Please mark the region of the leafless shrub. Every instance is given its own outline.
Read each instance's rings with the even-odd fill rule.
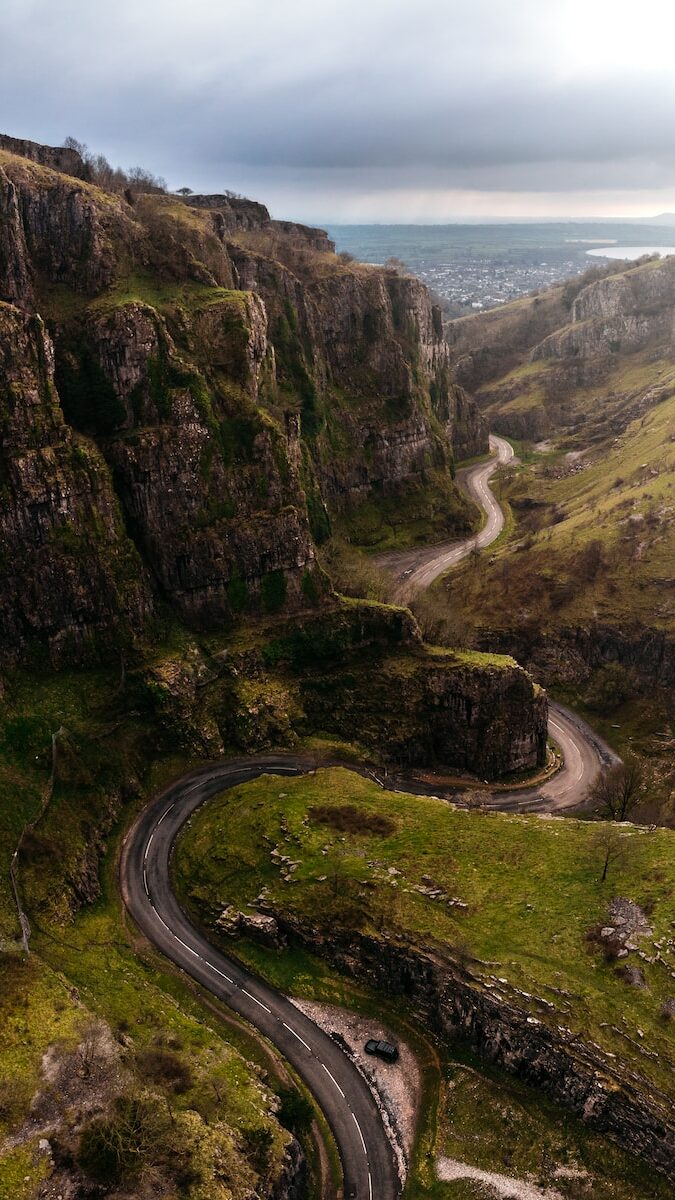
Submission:
[[[166,181],[162,178],[153,175],[150,171],[138,166],[125,171],[121,168],[112,166],[104,155],[91,152],[86,145],[69,135],[64,142],[64,146],[77,152],[88,168],[91,181],[104,190],[122,195],[128,189],[143,192],[165,193],[167,189]]]
[[[611,823],[604,823],[591,841],[593,855],[601,862],[601,872],[599,882],[604,883],[608,876],[611,867],[620,864],[625,857],[628,849],[628,843],[627,836]]]
[[[602,819],[620,822],[625,821],[643,798],[646,784],[644,771],[637,759],[627,757],[627,760],[601,772],[587,792],[587,801]]]

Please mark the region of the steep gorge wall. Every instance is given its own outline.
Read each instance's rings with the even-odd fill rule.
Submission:
[[[44,145],[25,139],[18,139],[0,133],[0,149],[28,159],[56,171],[84,180],[89,179],[89,169],[76,150],[65,147],[53,147]]]
[[[79,661],[128,643],[134,631],[142,629],[154,608],[148,575],[125,529],[117,495],[100,452],[90,440],[78,438],[64,419],[54,384],[54,348],[40,318],[27,316],[11,305],[0,303],[0,548],[3,582],[0,592],[0,655],[5,662],[18,662],[29,644],[45,646],[53,663]]]
[[[435,469],[445,474],[448,491],[452,491],[452,457],[469,457],[487,450],[487,425],[464,392],[450,382],[448,349],[443,339],[439,312],[431,304],[427,290],[418,280],[371,268],[339,264],[333,269],[295,275],[288,266],[240,247],[230,247],[242,285],[257,291],[265,302],[281,395],[299,397],[303,428],[311,447],[322,490],[329,507],[341,512],[371,495],[396,491],[424,481],[426,472]]]
[[[543,340],[532,352],[532,361],[551,358],[564,359],[579,357],[589,359],[620,352],[629,353],[653,343],[672,346],[675,329],[675,259],[669,258],[645,264],[591,283],[580,292],[572,307],[571,324]]]
[[[419,281],[339,261],[322,231],[271,221],[265,207],[233,197],[192,197],[188,203],[167,195],[140,195],[131,203],[53,168],[58,159],[46,151],[27,158],[0,151],[0,297],[25,313],[45,312],[55,353],[47,384],[61,408],[64,438],[76,436],[97,456],[97,477],[121,507],[119,538],[144,560],[143,586],[148,594],[170,602],[182,618],[203,629],[235,620],[242,611],[295,609],[324,594],[327,585],[315,565],[313,538],[327,529],[326,506],[337,513],[368,497],[424,484],[429,470],[435,470],[449,498],[457,497],[452,480],[453,440],[467,454],[485,448],[486,430],[467,398],[448,383],[447,353],[438,315]],[[279,246],[279,259],[264,251]],[[49,463],[41,467],[49,487]]]
[[[632,356],[641,354],[644,368],[650,357],[668,359],[672,353],[675,331],[675,259],[650,260],[628,268],[623,264],[595,269],[563,286],[499,309],[449,323],[447,328],[455,379],[474,390],[476,401],[496,432],[524,440],[542,440],[558,429],[574,429],[578,422],[592,417],[600,435],[606,415],[618,433],[639,412],[649,396],[658,403],[655,389],[630,380]],[[577,394],[591,388],[606,389],[607,401],[593,414],[584,411]]]
[[[666,1177],[675,1181],[675,1128],[670,1101],[645,1079],[605,1058],[563,1026],[554,1026],[499,995],[499,981],[487,982],[474,978],[443,950],[408,946],[400,938],[377,939],[361,933],[341,934],[334,929],[328,934],[299,922],[285,913],[274,913],[281,929],[306,948],[325,957],[335,966],[385,994],[402,996],[428,1027],[445,1039],[461,1041],[482,1058],[501,1067],[543,1091],[556,1103],[570,1110],[592,1128],[605,1135],[630,1152],[643,1158]]]
[[[675,641],[665,630],[639,626],[632,629],[598,622],[591,625],[563,626],[540,635],[517,629],[481,636],[481,645],[486,651],[517,656],[519,662],[525,663],[546,686],[585,682],[594,670],[609,664],[618,664],[632,672],[646,684],[670,688],[675,687]]]

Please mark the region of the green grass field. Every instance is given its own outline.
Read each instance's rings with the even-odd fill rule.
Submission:
[[[561,466],[561,453],[528,454],[530,461],[510,471],[501,491],[517,514],[512,537],[485,552],[479,564],[463,565],[440,583],[455,611],[460,611],[475,628],[511,628],[525,607],[531,620],[536,616],[543,630],[576,621],[600,620],[630,629],[641,625],[670,630],[675,620],[675,440],[675,396],[649,409],[608,446],[587,451],[574,467]]]
[[[355,926],[376,937],[384,930],[402,930],[412,944],[445,945],[461,952],[477,973],[508,980],[504,993],[542,1019],[564,1024],[627,1062],[662,1087],[672,1088],[672,1039],[659,1011],[672,986],[666,965],[639,961],[649,982],[645,992],[629,988],[584,937],[588,928],[604,919],[608,900],[617,894],[637,900],[649,911],[656,941],[670,938],[670,901],[675,875],[672,835],[626,829],[626,857],[600,886],[594,826],[580,822],[460,811],[438,801],[383,792],[369,781],[342,770],[330,769],[299,779],[266,777],[222,795],[193,817],[177,848],[176,879],[183,901],[209,927],[225,905],[252,910],[263,887],[274,910],[295,915],[319,929]],[[421,1042],[415,1049],[425,1067],[426,1089],[415,1164],[405,1193],[409,1200],[458,1200],[483,1194],[474,1182],[438,1182],[434,1166],[438,1154],[554,1188],[571,1200],[592,1194],[600,1200],[666,1199],[668,1184],[528,1088],[459,1054]],[[226,947],[287,993],[332,1002],[386,1019],[402,1037],[412,1038],[405,998],[377,996],[336,974],[326,962],[293,945],[280,952],[250,942],[226,940]],[[470,906],[466,911],[453,910],[414,891],[425,875]],[[647,1058],[604,1024],[613,1024],[637,1041],[637,1027],[644,1031],[643,1047],[660,1059]],[[270,854],[275,847],[299,865],[286,883]],[[514,989],[557,1004],[548,1015]],[[570,1173],[553,1176],[561,1165]]]
[[[413,944],[445,945],[477,962],[477,975],[506,977],[505,994],[545,1021],[561,1022],[633,1066],[664,1088],[672,1087],[672,1039],[660,1011],[671,990],[672,940],[670,899],[675,887],[675,857],[671,833],[635,827],[621,830],[622,854],[602,885],[596,824],[459,810],[439,801],[384,792],[369,781],[342,770],[326,770],[296,781],[265,778],[224,794],[195,817],[178,845],[176,867],[179,890],[195,912],[211,922],[224,905],[253,906],[262,888],[268,888],[270,905],[318,924],[360,928],[376,934],[382,929],[402,931]],[[608,900],[619,894],[643,905],[654,929],[644,948],[654,957],[653,941],[661,943],[663,961],[639,961],[648,984],[644,990],[631,989],[586,938],[587,930],[606,920]],[[418,892],[426,876],[467,909],[449,907]],[[270,852],[274,846],[299,864],[286,883]],[[659,1056],[649,1060],[630,1045],[638,1027],[644,1032],[644,1045]],[[521,993],[553,1001],[555,1008],[546,1009]],[[570,994],[569,1000],[557,1001],[555,988]]]

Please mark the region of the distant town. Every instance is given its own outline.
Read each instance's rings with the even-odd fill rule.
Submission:
[[[612,222],[562,222],[541,224],[516,223],[508,225],[399,225],[329,226],[329,234],[335,240],[338,251],[346,251],[361,261],[380,265],[394,258],[425,282],[442,302],[449,315],[458,316],[470,311],[492,308],[584,272],[592,266],[616,256],[617,245],[623,247],[670,244],[673,228]]]
[[[580,263],[578,257],[552,263],[545,261],[535,264],[498,263],[482,257],[461,262],[431,263],[420,260],[413,265],[414,272],[444,301],[454,308],[478,310],[491,308],[537,290],[545,288],[581,272],[591,265],[588,260]]]

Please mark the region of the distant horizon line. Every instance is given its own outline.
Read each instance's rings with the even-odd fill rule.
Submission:
[[[581,224],[590,225],[644,225],[667,229],[673,226],[661,223],[668,217],[669,222],[675,223],[675,213],[662,213],[652,217],[571,217],[567,216],[551,217],[451,217],[443,220],[415,221],[351,221],[324,219],[312,219],[311,224],[342,228],[374,227],[378,228],[407,227],[411,228],[442,227],[452,225],[520,225],[524,224],[539,225],[564,224],[575,225]],[[306,218],[300,223],[310,223],[310,219]]]

